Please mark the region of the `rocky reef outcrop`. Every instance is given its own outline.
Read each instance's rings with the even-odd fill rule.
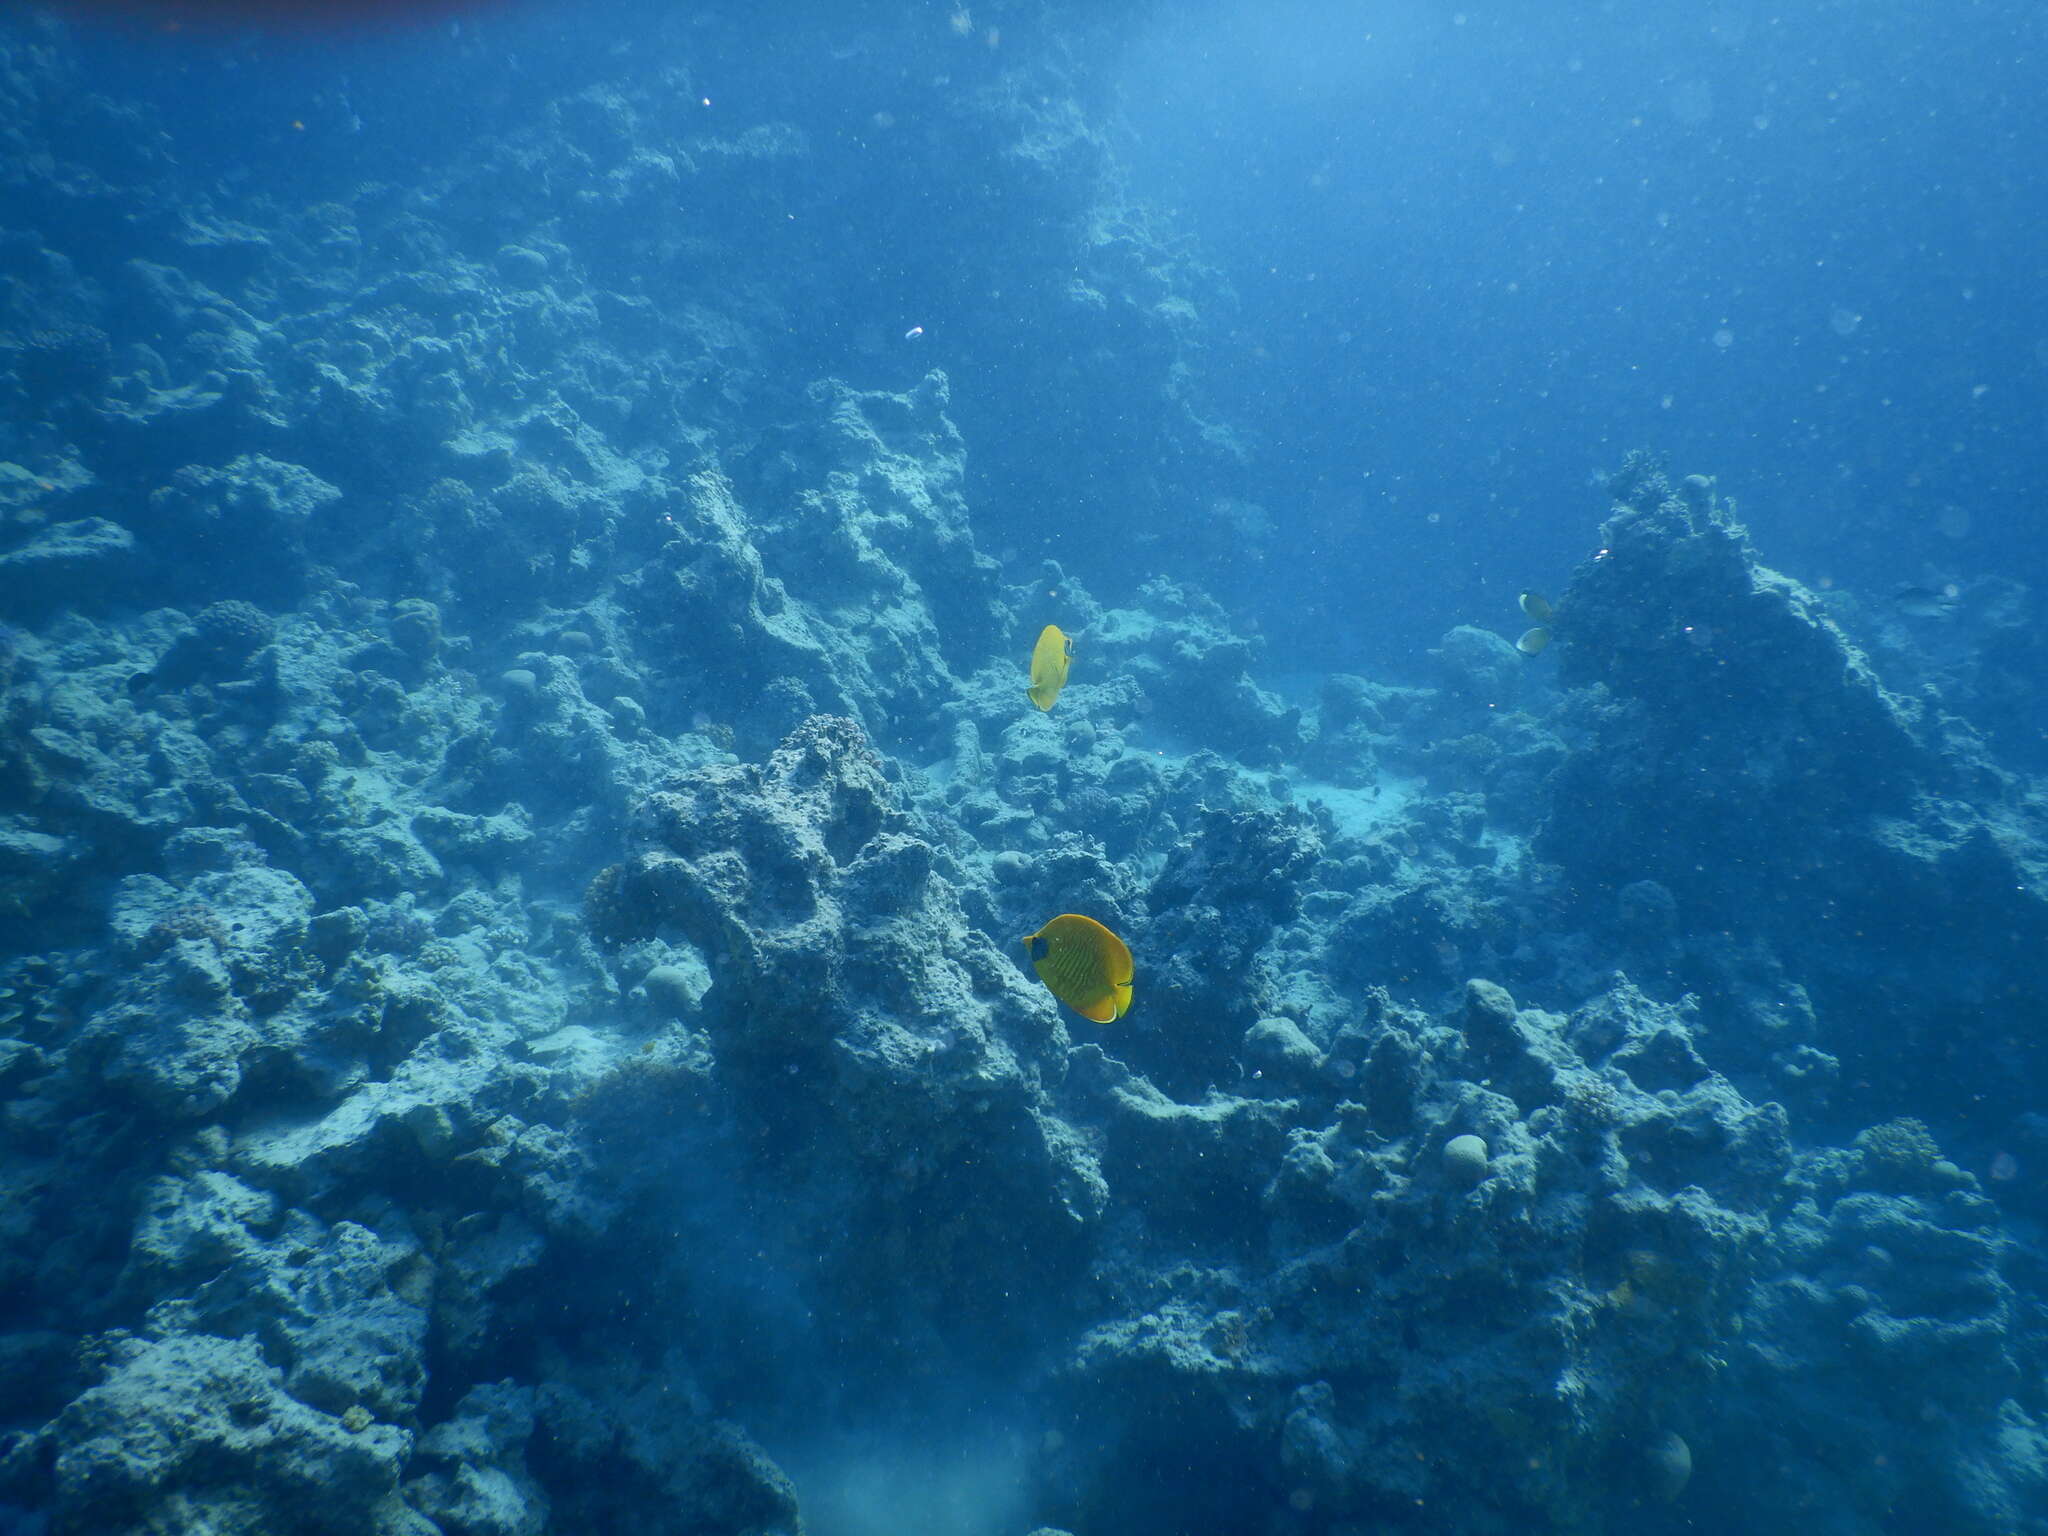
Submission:
[[[2039,1047],[2027,1024],[2044,1002],[2035,957],[2048,935],[2036,810],[1932,696],[1908,698],[1890,689],[1812,591],[1759,563],[1740,524],[1704,476],[1674,484],[1641,456],[1615,475],[1600,551],[1579,570],[1560,605],[1564,681],[1583,689],[1568,716],[1587,744],[1562,765],[1538,849],[1567,873],[1583,898],[1614,900],[1647,880],[1667,894],[1691,940],[1679,971],[1710,999],[1739,990],[1723,983],[1730,947],[1767,948],[1820,1014],[1821,1049],[1850,1058],[1849,1079],[1870,1114],[1904,1103],[1928,1060],[1965,1054],[2006,1063],[2005,1082],[2031,1081]],[[1994,1123],[2025,1110],[2029,1096],[1986,1085]]]

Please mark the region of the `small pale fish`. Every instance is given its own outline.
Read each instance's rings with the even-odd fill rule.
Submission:
[[[1543,595],[1533,590],[1527,590],[1519,594],[1518,603],[1523,614],[1537,624],[1544,624],[1552,619],[1554,611],[1552,605]]]
[[[1022,941],[1038,976],[1060,1001],[1095,1023],[1109,1023],[1121,1018],[1132,1004],[1134,964],[1130,950],[1114,933],[1092,918],[1076,914],[1062,914]]]
[[[1026,693],[1040,711],[1050,711],[1066,683],[1072,655],[1072,640],[1056,626],[1048,624],[1042,631],[1035,645],[1030,664],[1030,683]]]
[[[1907,584],[1894,592],[1893,602],[1898,611],[1908,617],[1919,619],[1935,619],[1951,617],[1958,607],[1958,593],[1953,586],[1937,590]]]
[[[1538,625],[1524,632],[1516,642],[1516,649],[1526,656],[1533,657],[1541,653],[1549,645],[1551,638],[1550,628]]]

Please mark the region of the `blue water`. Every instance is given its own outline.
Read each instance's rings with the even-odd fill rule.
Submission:
[[[2043,696],[2048,24],[2034,7],[1205,4],[236,4],[139,0],[0,16],[0,1532],[869,1533],[2048,1533],[2047,701]],[[1131,1008],[1107,1024],[1017,942],[1066,912],[1103,924],[1102,989],[1128,947]],[[1028,662],[1048,624],[1074,644],[1058,702],[1032,708]]]
[[[1978,564],[1989,549],[2039,574],[2026,500],[2039,475],[2037,403],[2045,324],[2035,255],[2017,233],[2040,219],[2044,103],[2028,81],[2041,41],[2038,17],[1995,7],[1934,27],[1909,7],[1704,7],[1658,21],[1597,6],[1449,9],[1207,6],[1155,25],[1134,52],[1125,84],[1137,173],[1182,211],[1237,291],[1227,370],[1264,437],[1261,470],[1289,537],[1275,564],[1317,573],[1295,610],[1300,644],[1316,646],[1332,615],[1384,607],[1394,592],[1443,586],[1462,603],[1582,555],[1585,472],[1631,444],[1654,442],[1683,463],[1712,464],[1781,561],[1811,578],[1869,585]]]

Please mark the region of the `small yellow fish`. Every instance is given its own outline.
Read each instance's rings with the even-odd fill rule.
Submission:
[[[1530,590],[1519,594],[1518,602],[1522,612],[1530,619],[1538,624],[1544,624],[1552,619],[1554,610],[1546,598],[1536,591]]]
[[[1132,1004],[1134,964],[1130,950],[1116,935],[1094,919],[1076,914],[1059,915],[1023,941],[1036,973],[1059,1000],[1096,1023],[1110,1023],[1122,1017]]]
[[[1056,626],[1048,624],[1042,631],[1033,650],[1030,667],[1030,684],[1026,693],[1040,711],[1050,711],[1066,682],[1072,655],[1072,640]]]
[[[1516,642],[1516,649],[1526,656],[1533,657],[1541,653],[1551,641],[1551,632],[1548,627],[1538,626],[1524,632]]]

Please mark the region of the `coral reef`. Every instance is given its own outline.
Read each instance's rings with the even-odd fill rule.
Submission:
[[[1005,47],[968,39],[939,88],[904,70],[900,157],[873,155],[792,95],[750,126],[718,120],[689,69],[502,82],[504,116],[404,177],[308,164],[292,197],[248,196],[141,106],[86,91],[77,47],[54,21],[0,30],[0,448],[0,1383],[0,1529],[508,1536],[591,1530],[797,1536],[849,1428],[870,1458],[958,1440],[995,1403],[1017,1531],[1821,1530],[2048,1534],[2048,1266],[2041,801],[1929,685],[1908,688],[1838,606],[1762,564],[1716,486],[1633,457],[1609,479],[1601,546],[1557,603],[1555,684],[1497,634],[1457,624],[1413,678],[1274,679],[1264,644],[1220,602],[1269,523],[1197,366],[1229,295],[1116,184],[1101,83],[1069,44],[1118,24],[1023,5]],[[1063,911],[1107,923],[1137,955],[1134,1008],[1111,1025],[1063,1013],[1018,943]],[[1020,248],[973,276],[944,258],[983,205],[932,201],[926,241],[843,207],[906,208],[937,172],[1008,199]],[[937,18],[915,9],[870,31],[796,20],[824,57],[883,57]],[[1023,659],[1048,622],[1076,638],[1070,682],[1050,712],[1025,701]],[[648,23],[676,56],[746,66],[710,16]],[[945,360],[891,350],[911,307],[963,338]],[[1182,549],[1161,549],[1163,507],[1194,507]]]

